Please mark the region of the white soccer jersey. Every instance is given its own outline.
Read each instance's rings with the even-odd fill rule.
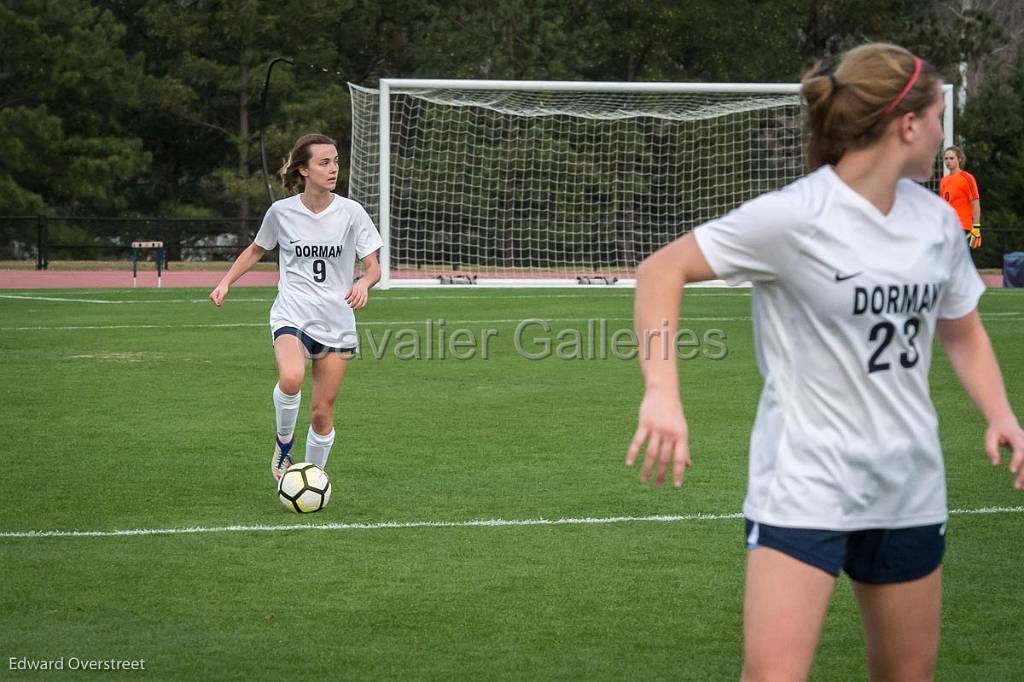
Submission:
[[[974,310],[985,287],[970,259],[956,215],[946,203],[909,179],[898,182],[895,204],[887,216],[842,181],[828,165],[782,189],[750,201],[724,217],[696,228],[695,237],[712,270],[732,285],[751,280],[755,346],[764,385],[750,443],[749,482],[743,513],[752,520],[777,526],[845,530],[906,527],[944,522],[947,517],[944,469],[928,379],[936,320],[959,318]]]
[[[272,203],[254,240],[258,246],[268,250],[279,247],[279,290],[270,314],[271,332],[289,325],[303,330],[313,339],[327,346],[358,349],[358,338],[353,311],[344,298],[353,285],[355,258],[361,259],[382,247],[382,241],[368,214],[357,202],[335,195],[332,204],[319,213],[314,213],[303,204],[299,194]]]

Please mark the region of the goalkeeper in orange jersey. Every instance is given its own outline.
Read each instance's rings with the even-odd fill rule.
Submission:
[[[963,150],[957,146],[950,146],[944,150],[943,161],[949,173],[940,179],[940,195],[954,208],[967,235],[967,240],[971,249],[978,249],[982,244],[980,217],[980,195],[975,177],[963,169],[966,159]]]

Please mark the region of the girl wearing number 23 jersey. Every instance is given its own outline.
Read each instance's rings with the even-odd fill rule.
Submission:
[[[241,254],[209,298],[220,307],[231,285],[269,250],[278,247],[280,268],[278,295],[271,309],[270,322],[279,374],[273,393],[277,430],[271,465],[272,475],[278,480],[293,460],[291,453],[306,366],[312,358],[313,378],[311,421],[307,434],[305,460],[324,468],[335,437],[333,408],[350,358],[359,350],[354,311],[366,305],[369,289],[379,280],[380,270],[377,254],[383,243],[369,216],[358,203],[333,194],[339,168],[335,141],[318,134],[302,136],[295,144],[280,174],[287,188],[303,190],[298,194],[273,202],[253,243]],[[355,259],[362,259],[366,273],[354,283]]]
[[[932,679],[940,630],[941,568],[947,517],[944,472],[936,416],[927,387],[933,335],[937,333],[957,375],[988,421],[984,446],[993,465],[999,462],[999,447],[1010,446],[1015,488],[1024,490],[1024,435],[1009,405],[999,368],[975,307],[984,288],[970,260],[954,210],[915,182],[929,179],[942,138],[943,97],[936,69],[897,45],[869,44],[849,51],[835,70],[819,65],[804,77],[801,90],[807,106],[809,175],[780,190],[755,199],[666,246],[644,261],[637,272],[635,318],[646,390],[626,462],[632,465],[644,449],[642,479],[662,483],[670,466],[676,488],[691,462],[674,353],[658,355],[658,334],[675,335],[684,284],[719,277],[730,283],[752,282],[752,310],[758,366],[764,382],[749,448],[748,488],[744,505],[747,569],[744,602],[744,680],[807,678],[836,578],[841,570],[849,575],[863,620],[871,679]]]

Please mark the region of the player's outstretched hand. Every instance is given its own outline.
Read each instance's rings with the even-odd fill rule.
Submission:
[[[346,295],[345,299],[354,311],[363,308],[367,304],[369,295],[366,286],[360,282],[356,282]]]
[[[210,293],[209,297],[214,304],[219,307],[221,306],[228,293],[229,289],[228,285],[220,284]]]
[[[685,468],[691,465],[688,443],[688,431],[678,393],[673,390],[647,390],[640,408],[638,426],[630,444],[626,459],[626,466],[633,466],[642,447],[646,446],[640,478],[645,482],[649,480],[653,466],[657,462],[655,483],[658,487],[664,482],[669,461],[673,461],[673,486],[678,489],[683,484]]]
[[[1010,416],[1005,419],[991,422],[988,427],[985,436],[986,451],[991,462],[995,466],[1001,462],[1000,447],[1006,447],[1011,450],[1010,459],[1010,472],[1015,475],[1014,486],[1017,490],[1024,490],[1024,432],[1014,417]]]

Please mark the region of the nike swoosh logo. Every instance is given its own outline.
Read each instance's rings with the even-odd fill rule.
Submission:
[[[298,239],[295,239],[297,240],[292,240],[289,242],[289,246],[290,245],[294,244],[302,240]]]
[[[835,273],[835,281],[840,282],[848,280],[856,277],[864,273],[863,271],[859,271],[854,273],[846,275],[842,275],[838,272]]]

